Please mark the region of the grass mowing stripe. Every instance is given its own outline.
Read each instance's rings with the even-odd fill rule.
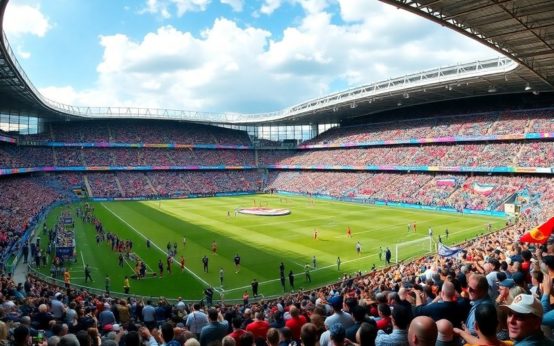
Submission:
[[[148,240],[148,238],[134,227],[127,222],[109,208],[103,203],[100,204],[113,215],[124,223],[135,232],[139,235],[145,240]],[[185,268],[189,273],[199,281],[203,283],[206,286],[211,286],[211,285],[200,277],[198,275],[187,268]],[[166,256],[168,256],[167,252],[166,252],[155,243],[151,241],[151,244]],[[172,260],[176,263],[179,263],[174,259]],[[214,288],[214,290],[216,290],[217,291],[218,290]]]

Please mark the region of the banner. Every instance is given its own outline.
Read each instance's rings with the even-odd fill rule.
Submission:
[[[494,190],[495,186],[496,185],[488,184],[483,184],[475,182],[474,184],[473,182],[473,190],[476,192],[484,195],[487,196]]]
[[[439,256],[444,257],[453,257],[457,255],[458,253],[462,251],[462,247],[449,247],[439,242],[438,247],[438,252]]]
[[[436,185],[439,186],[449,186],[451,187],[456,186],[456,179],[454,178],[443,178],[445,179],[441,179],[437,180]]]

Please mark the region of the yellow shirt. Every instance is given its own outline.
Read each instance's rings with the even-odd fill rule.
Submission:
[[[65,271],[64,274],[64,282],[66,283],[70,283],[70,276],[71,278],[69,271]]]

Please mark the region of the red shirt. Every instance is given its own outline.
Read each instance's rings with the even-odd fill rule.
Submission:
[[[383,330],[387,328],[392,326],[391,318],[389,317],[384,317],[377,321],[376,320],[376,325],[377,329],[379,329]]]
[[[234,339],[237,345],[239,345],[239,340],[240,336],[246,333],[246,331],[242,329],[237,329],[228,335],[230,336]]]
[[[307,322],[305,316],[301,315],[298,316],[298,317],[287,320],[285,326],[291,330],[292,334],[294,340],[300,340],[301,327]]]
[[[265,340],[268,331],[270,327],[269,323],[266,321],[255,321],[247,325],[246,330],[246,331],[251,332],[254,336],[256,338],[261,338]]]

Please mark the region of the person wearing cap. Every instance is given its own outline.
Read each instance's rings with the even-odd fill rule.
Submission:
[[[551,341],[546,338],[541,329],[541,323],[543,315],[543,309],[539,300],[528,294],[520,294],[514,298],[512,304],[501,306],[504,309],[508,309],[508,329],[510,338],[514,341],[514,345],[522,346],[525,345],[554,345]]]
[[[499,293],[496,299],[495,300],[497,304],[510,304],[511,302],[509,292],[510,294],[510,289],[515,286],[515,283],[513,279],[506,279],[498,283],[499,289]]]
[[[334,313],[330,316],[326,318],[324,324],[328,330],[333,324],[337,323],[341,323],[344,328],[346,329],[353,325],[354,321],[352,317],[349,313],[342,310],[343,304],[343,297],[340,295],[335,295],[328,300],[329,305],[333,308]]]

